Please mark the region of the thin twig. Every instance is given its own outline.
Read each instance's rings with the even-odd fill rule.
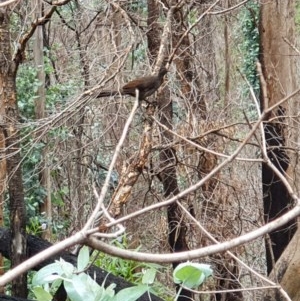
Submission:
[[[233,10],[234,10],[248,2],[250,0],[246,0],[242,1],[242,2],[228,8],[221,11],[218,11],[208,12],[209,15],[216,15],[225,14],[231,12]]]
[[[221,0],[218,0],[209,6],[209,7],[189,28],[184,32],[178,42],[174,48],[172,53],[169,58],[169,64],[171,63],[179,47],[185,38],[196,25],[210,12],[212,8],[216,6],[220,1]]]
[[[128,118],[125,124],[123,131],[112,158],[111,161],[106,177],[99,196],[97,204],[93,212],[88,220],[82,230],[85,231],[89,229],[93,223],[97,215],[101,208],[101,204],[102,204],[108,190],[111,177],[116,162],[124,142],[128,133],[130,124],[131,124],[139,104],[138,96],[138,92],[136,98],[134,105]]]
[[[166,126],[157,120],[158,119],[153,118],[154,121],[161,127],[166,131],[167,131],[177,137],[193,146],[198,149],[215,155],[220,157],[227,158],[227,159],[230,158],[230,155],[226,155],[222,153],[217,152],[204,147],[179,134],[174,131],[170,129]],[[236,157],[235,160],[250,162],[262,162],[262,160],[261,159],[249,158]],[[242,141],[241,141],[242,143],[244,142]]]

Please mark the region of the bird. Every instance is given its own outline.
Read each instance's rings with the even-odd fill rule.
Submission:
[[[118,91],[114,90],[104,90],[99,93],[95,98],[107,97],[119,95],[128,95],[136,97],[136,90],[138,90],[138,97],[139,101],[145,100],[154,93],[158,90],[162,83],[165,75],[168,71],[165,67],[161,67],[157,75],[148,76],[144,77],[137,78],[131,81],[126,84]]]

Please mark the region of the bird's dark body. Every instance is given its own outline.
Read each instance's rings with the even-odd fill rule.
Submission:
[[[161,85],[163,81],[164,76],[168,71],[166,68],[162,67],[157,75],[138,78],[129,82],[123,86],[120,90],[121,91],[103,91],[99,93],[97,97],[103,97],[120,95],[129,95],[135,97],[136,97],[136,90],[140,91],[139,92],[139,100],[144,100],[151,95],[156,92]]]

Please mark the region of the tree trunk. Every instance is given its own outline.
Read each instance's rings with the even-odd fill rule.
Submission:
[[[295,24],[294,23],[294,0],[288,0],[286,1],[268,1],[261,6],[260,34],[261,52],[261,61],[263,73],[266,83],[267,97],[261,99],[263,109],[270,107],[295,90],[295,65],[293,55],[293,48],[283,39],[287,39],[293,44]],[[264,127],[268,157],[280,172],[286,176],[290,165],[291,156],[287,150],[287,129],[286,125],[290,110],[287,101],[272,112],[265,123]],[[262,164],[262,173],[265,222],[271,221],[289,210],[292,200],[286,188],[275,173],[266,164]],[[294,220],[288,224],[269,234],[271,242],[266,244],[267,258],[267,267],[268,273],[272,270],[274,262],[276,262],[290,241],[295,231]],[[289,172],[289,177],[293,178],[292,172]]]
[[[0,161],[0,227],[4,227],[4,214],[3,216],[4,210],[5,191],[6,181],[6,160],[7,159],[3,158]],[[0,129],[0,149],[3,150],[5,149],[5,139],[4,134],[2,129]],[[4,273],[4,259],[1,253],[0,254],[0,278]],[[4,107],[2,105],[0,108],[1,113],[0,113],[3,117],[4,116],[3,111],[2,111]],[[0,287],[0,293],[4,293],[5,290],[4,287]],[[2,100],[0,96],[1,101],[2,103]]]
[[[272,105],[295,90],[297,78],[295,67],[295,53],[292,48],[294,44],[295,18],[295,0],[275,2],[268,2],[261,6],[261,21],[260,28],[263,71],[266,81],[269,102],[268,106]],[[270,117],[274,121],[269,121],[264,125],[269,157],[273,163],[287,178],[292,186],[299,192],[299,173],[298,160],[293,152],[288,153],[289,148],[294,148],[299,139],[299,118],[294,116],[294,112],[299,112],[299,101],[292,99],[278,108]],[[296,221],[293,221],[270,235],[272,250],[267,250],[267,264],[270,278],[279,283],[288,294],[293,301],[300,301],[299,283],[300,279],[299,271],[300,267],[300,252],[299,245],[300,233],[298,228],[296,231]],[[287,211],[291,205],[291,199],[285,187],[278,178],[267,166],[263,164],[263,188],[266,220],[271,220]],[[283,300],[275,289],[265,294],[264,300]],[[272,262],[273,257],[276,265]],[[268,105],[263,100],[263,104]]]
[[[45,117],[46,85],[46,77],[44,67],[44,56],[43,51],[44,47],[43,36],[43,26],[38,26],[35,31],[34,35],[33,44],[33,57],[36,69],[37,69],[37,76],[39,83],[37,91],[37,96],[35,100],[35,116],[37,120],[41,119]],[[44,238],[50,240],[51,234],[51,213],[50,176],[50,172],[47,166],[47,152],[44,147],[42,157],[42,162],[40,162],[39,175],[40,184],[46,192],[43,202],[39,204],[40,214],[44,214],[47,221],[47,228],[43,231],[42,236]],[[32,9],[35,9],[35,18],[40,18],[42,15],[42,2],[39,0],[34,0]],[[39,140],[39,136],[43,133],[37,132],[36,136]]]
[[[18,120],[18,113],[17,109],[15,81],[16,73],[15,67],[12,62],[12,58],[10,46],[10,10],[3,8],[0,12],[0,89],[2,93],[0,93],[1,121],[2,120],[4,135],[6,139],[6,145],[7,173],[9,178],[8,185],[9,199],[10,221],[11,233],[12,237],[11,244],[11,263],[12,267],[16,266],[26,259],[26,209],[24,201],[24,196],[21,167],[21,159],[19,143],[19,136],[16,124]],[[27,274],[25,273],[12,282],[12,295],[23,297],[27,297]]]
[[[174,203],[168,207],[167,212],[169,233],[168,236],[168,240],[170,247],[173,252],[179,252],[188,250],[186,239],[186,231],[187,231],[185,223],[183,219],[181,210],[176,203]],[[166,147],[160,153],[160,166],[162,171],[160,174],[160,179],[163,185],[164,193],[164,197],[167,198],[179,193],[179,189],[177,181],[176,164],[176,153],[175,149],[171,147]],[[159,13],[158,4],[154,1],[148,0],[148,22],[149,30],[147,36],[151,61],[153,61],[157,54],[160,43],[160,28],[158,22]],[[159,118],[160,122],[172,130],[172,120],[173,114],[172,101],[170,98],[170,92],[165,88],[162,94],[158,95],[158,102]],[[173,135],[164,130],[161,133],[162,145],[169,144],[173,142]],[[193,294],[189,291],[183,289],[177,301],[191,300]],[[173,268],[175,268],[179,263],[174,261]]]

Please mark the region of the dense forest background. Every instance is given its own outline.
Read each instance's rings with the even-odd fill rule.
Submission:
[[[89,246],[93,264],[132,283],[139,283],[145,270],[150,267],[157,271],[152,292],[164,300],[174,300],[177,291],[177,300],[244,300],[300,300],[299,281],[300,258],[297,219],[300,213],[299,186],[299,70],[300,0],[273,1],[239,0],[179,0],[107,1],[103,0],[7,1],[1,0],[0,9],[0,225],[10,236],[0,236],[2,254],[0,283],[1,293],[24,298],[33,298],[30,281],[33,272],[27,272],[42,263],[32,257],[28,266],[18,270],[11,269],[28,259],[33,242],[28,235],[55,243],[44,259],[66,250],[76,255],[83,244]],[[130,80],[157,73],[162,65],[169,69],[160,88],[145,101],[138,101],[135,97],[120,95],[101,97],[102,91],[119,91]],[[178,264],[189,260],[210,264],[214,275],[193,291],[173,284],[172,271]],[[66,300],[66,296],[57,295],[55,300]],[[141,300],[150,300],[146,294]]]

